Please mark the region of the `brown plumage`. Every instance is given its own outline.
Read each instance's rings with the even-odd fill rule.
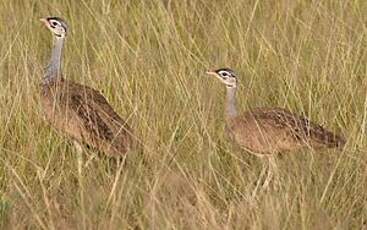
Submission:
[[[316,149],[323,148],[328,148],[343,147],[345,143],[344,138],[331,132],[319,125],[308,120],[308,119],[292,113],[284,109],[278,108],[258,108],[239,115],[236,110],[235,95],[237,87],[237,80],[234,71],[227,68],[209,71],[207,73],[215,76],[225,84],[227,89],[226,114],[227,130],[234,141],[235,141],[243,148],[257,155],[267,155],[281,152],[298,150],[302,148],[308,147]]]
[[[45,74],[42,85],[41,101],[43,110],[46,118],[50,123],[54,127],[60,132],[67,135],[80,143],[84,143],[90,146],[102,151],[108,155],[117,157],[126,154],[133,146],[133,134],[132,130],[129,126],[113,109],[104,97],[97,91],[91,88],[62,78],[61,69],[62,50],[68,27],[63,19],[55,17],[49,17],[41,20],[54,35],[54,45],[52,52],[51,59]]]
[[[331,132],[319,125],[310,121],[306,118],[291,113],[285,109],[277,108],[259,108],[246,112],[239,116],[227,119],[227,129],[233,139],[242,147],[256,154],[269,154],[297,150],[306,147],[317,149],[325,147],[328,148],[341,147],[345,145],[345,139]]]
[[[102,151],[111,156],[118,156],[124,154],[130,150],[133,141],[132,136],[132,130],[128,125],[113,109],[102,95],[97,91],[89,87],[70,81],[61,79],[48,85],[44,85],[42,88],[41,101],[46,118],[56,129],[82,143],[85,143],[93,147]]]

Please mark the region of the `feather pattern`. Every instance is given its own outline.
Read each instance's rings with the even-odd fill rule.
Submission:
[[[44,111],[47,119],[56,129],[81,142],[103,151],[111,156],[117,156],[125,153],[130,150],[133,140],[132,135],[132,131],[128,124],[117,114],[102,95],[97,91],[89,87],[70,81],[63,79],[58,80],[42,87],[42,102]]]
[[[267,154],[277,152],[296,150],[308,146],[314,148],[319,148],[326,147],[331,148],[344,146],[345,142],[344,138],[335,134],[328,130],[304,117],[299,116],[281,108],[258,108],[247,112],[246,112],[239,116],[227,120],[227,128],[233,138],[242,146],[254,152],[258,153]]]

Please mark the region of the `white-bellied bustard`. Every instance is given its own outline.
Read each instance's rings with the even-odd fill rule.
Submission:
[[[50,61],[43,79],[41,97],[42,107],[46,118],[50,124],[60,132],[72,138],[79,152],[81,151],[81,144],[86,144],[103,152],[109,156],[117,157],[125,155],[133,146],[133,135],[132,130],[126,122],[118,115],[107,101],[104,96],[94,89],[89,87],[63,78],[61,69],[62,53],[64,42],[68,32],[68,27],[65,21],[57,17],[49,17],[40,19],[53,34],[53,47]]]
[[[225,84],[227,93],[226,98],[225,110],[226,128],[232,140],[236,142],[242,148],[258,156],[267,156],[269,160],[269,167],[268,176],[265,181],[264,185],[268,184],[274,168],[275,164],[272,156],[276,153],[299,150],[306,147],[314,149],[343,147],[345,143],[344,138],[329,131],[317,124],[304,117],[299,116],[281,108],[258,108],[238,114],[236,107],[236,94],[238,82],[235,72],[228,68],[222,68],[212,71],[207,71],[207,74],[217,77],[221,82]]]

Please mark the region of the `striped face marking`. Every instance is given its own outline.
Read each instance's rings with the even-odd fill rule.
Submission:
[[[218,79],[222,82],[229,88],[236,87],[237,83],[236,75],[235,75],[234,71],[228,68],[223,68],[216,70],[211,73],[215,74]]]
[[[65,21],[58,17],[48,17],[40,20],[43,21],[52,33],[57,37],[61,38],[66,37],[67,31],[67,23],[66,25]]]
[[[61,26],[60,22],[57,21],[53,19],[50,19],[49,22],[51,28],[56,28],[57,26]]]

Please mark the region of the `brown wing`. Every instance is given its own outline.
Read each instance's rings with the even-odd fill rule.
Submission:
[[[76,113],[83,123],[84,126],[86,130],[94,136],[97,137],[102,140],[108,141],[112,141],[112,140],[114,136],[112,132],[112,131],[107,124],[101,117],[98,111],[94,108],[92,106],[90,102],[86,102],[84,98],[80,95],[72,95],[71,98],[72,103],[71,107]]]
[[[310,144],[314,147],[342,147],[345,143],[344,138],[335,134],[331,132],[319,125],[310,121],[309,119],[293,114],[286,110],[281,108],[260,108],[250,112],[256,120],[264,120],[271,125],[280,129],[286,130],[289,134],[291,136],[299,142],[304,142]]]
[[[79,124],[81,127],[80,132],[81,130],[82,141],[104,151],[105,152],[111,155],[118,155],[124,153],[130,149],[132,140],[132,130],[128,125],[112,108],[104,97],[97,91],[89,87],[78,84],[73,82],[69,82],[67,96],[69,101],[68,106],[75,114]]]
[[[113,109],[102,95],[97,91],[89,87],[78,84],[64,79],[61,79],[46,85],[42,85],[41,101],[45,117],[49,121],[52,126],[62,133],[66,134],[79,141],[83,142],[104,152],[109,155],[120,155],[126,153],[132,146],[134,141],[132,130],[126,123]]]

